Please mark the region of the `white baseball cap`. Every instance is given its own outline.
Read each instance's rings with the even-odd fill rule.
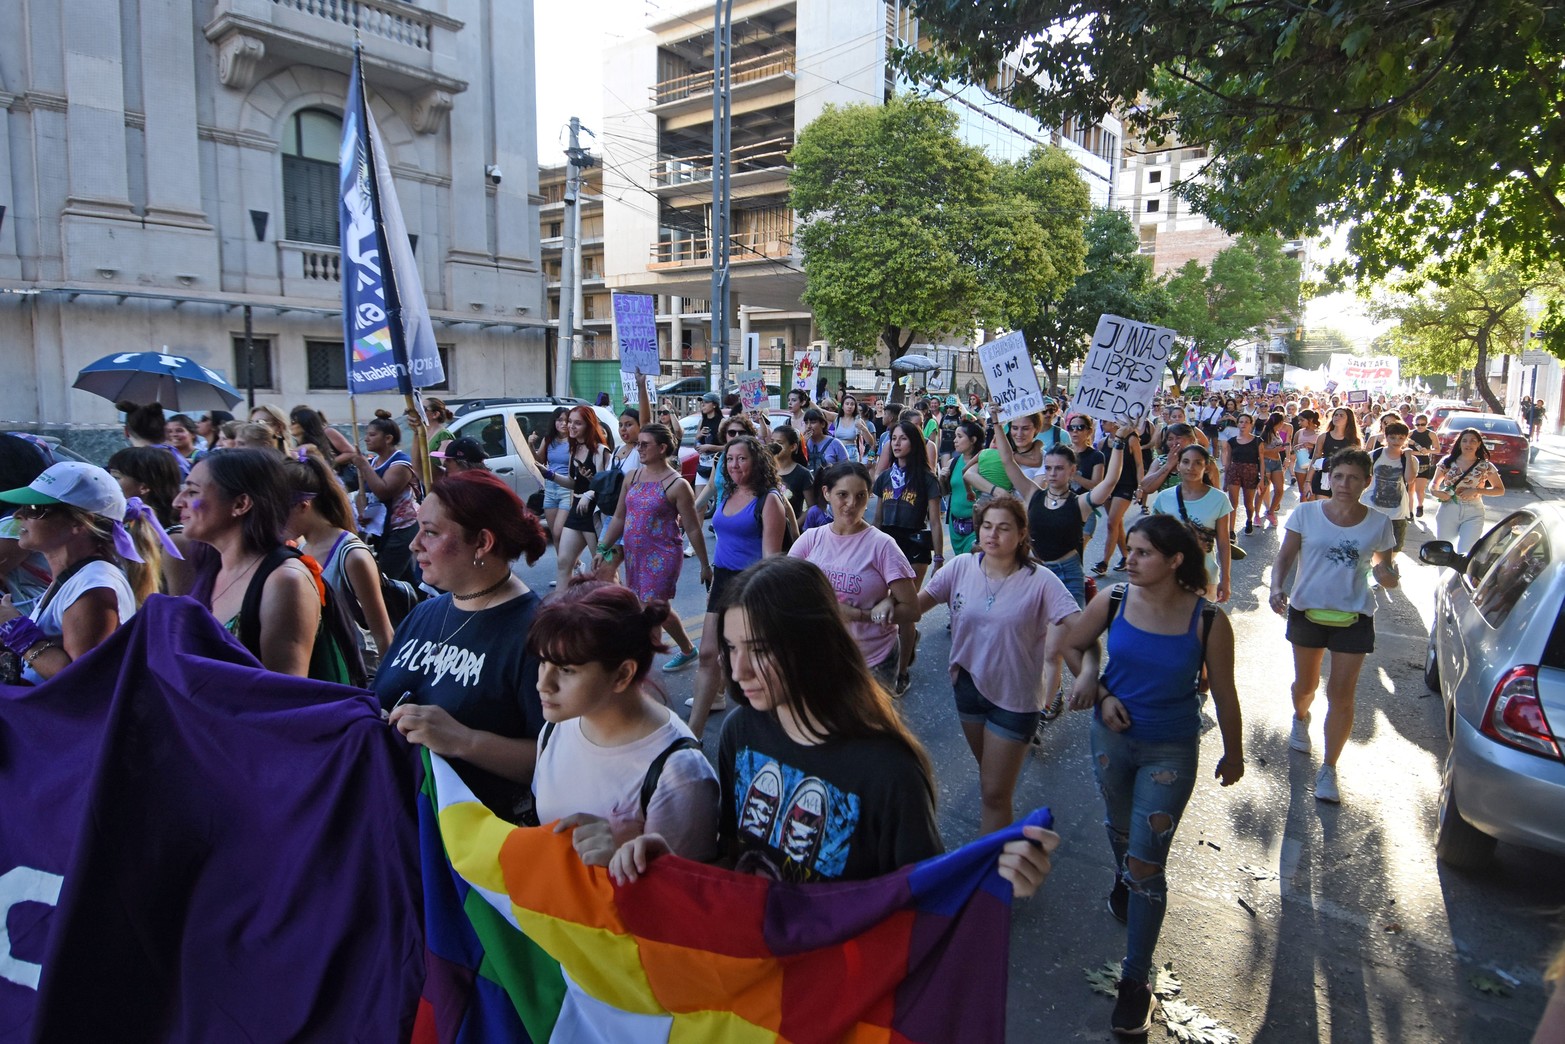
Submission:
[[[122,523],[126,513],[126,500],[118,482],[103,468],[83,462],[65,461],[53,465],[39,475],[29,486],[0,493],[0,502],[27,505],[63,504]]]

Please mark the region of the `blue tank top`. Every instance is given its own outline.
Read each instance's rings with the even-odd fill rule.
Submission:
[[[712,514],[712,524],[716,537],[716,547],[712,562],[713,567],[737,571],[745,569],[762,558],[762,524],[759,510],[755,501],[740,507],[732,516],[727,513],[728,502],[724,500]]]
[[[1196,685],[1202,657],[1201,623],[1204,599],[1198,599],[1186,633],[1175,635],[1154,634],[1135,627],[1123,614],[1129,598],[1129,590],[1108,627],[1107,646],[1109,661],[1101,679],[1108,690],[1122,702],[1132,722],[1127,737],[1144,741],[1179,740],[1199,734],[1201,726],[1200,705]],[[1094,713],[1101,720],[1101,710]]]
[[[569,466],[571,455],[571,449],[568,439],[561,438],[550,442],[546,450],[546,461],[548,469],[557,474],[565,474]]]

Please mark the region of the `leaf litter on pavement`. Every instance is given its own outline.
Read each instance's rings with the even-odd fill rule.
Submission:
[[[1174,973],[1171,962],[1154,969],[1152,990],[1159,999],[1168,1033],[1182,1044],[1239,1044],[1237,1035],[1192,1003],[1177,998],[1183,993],[1183,984]],[[1089,986],[1094,991],[1109,997],[1116,997],[1120,972],[1119,961],[1109,960],[1100,966],[1083,970]]]

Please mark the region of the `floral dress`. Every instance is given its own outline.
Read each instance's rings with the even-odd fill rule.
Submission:
[[[656,599],[673,600],[683,562],[683,535],[677,510],[667,497],[667,490],[677,477],[665,481],[633,481],[626,492],[626,513],[623,537],[627,586],[644,600]]]

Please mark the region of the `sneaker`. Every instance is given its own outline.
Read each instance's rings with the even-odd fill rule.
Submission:
[[[1308,754],[1312,749],[1309,731],[1310,718],[1307,714],[1302,720],[1295,716],[1292,720],[1292,727],[1289,745],[1292,750]]]
[[[1120,980],[1117,985],[1117,997],[1111,1020],[1111,1031],[1117,1034],[1129,1036],[1145,1036],[1150,1027],[1155,999],[1147,983]]]
[[[695,557],[695,552],[692,546],[687,543],[683,549],[683,557],[688,559]]]
[[[1029,740],[1030,746],[1036,749],[1041,749],[1044,741],[1044,721],[1040,718]]]
[[[1118,572],[1124,572],[1127,568],[1127,559],[1122,555],[1119,559],[1114,568]]]
[[[1107,898],[1107,906],[1110,913],[1122,924],[1128,923],[1128,888],[1121,878],[1116,877],[1113,887]]]
[[[910,675],[907,673],[902,673],[897,676],[893,695],[898,698],[903,697],[910,687]]]
[[[1318,800],[1335,804],[1339,804],[1341,799],[1337,781],[1336,767],[1329,765],[1322,765],[1317,776],[1314,793]]]
[[[726,711],[727,707],[726,697],[720,695],[713,703],[710,709],[710,713],[717,713]],[[684,705],[688,708],[693,708],[695,700],[694,696],[686,698]]]
[[[1098,576],[1103,576],[1107,574],[1108,570],[1108,564],[1106,560],[1102,560],[1092,567],[1092,572]]]
[[[693,643],[692,650],[688,653],[680,652],[662,664],[661,671],[671,673],[681,671],[695,664],[699,656],[699,646]]]
[[[1421,504],[1416,507],[1416,517],[1422,518],[1424,514],[1424,506]]]
[[[1244,529],[1245,534],[1249,535],[1253,534],[1253,520],[1247,517]]]
[[[1062,687],[1046,705],[1041,712],[1040,724],[1044,722],[1052,722],[1060,716],[1064,708],[1064,693]]]

